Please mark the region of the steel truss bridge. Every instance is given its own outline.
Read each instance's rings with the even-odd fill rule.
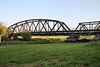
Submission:
[[[50,35],[69,35],[74,34],[81,35],[85,35],[89,34],[90,35],[94,35],[99,34],[100,36],[100,21],[86,22],[79,23],[79,24],[76,28],[75,30],[71,30],[65,23],[57,20],[45,19],[29,19],[31,20],[26,20],[18,22],[14,24],[9,27],[9,28],[12,30],[8,31],[10,36],[13,35],[17,35],[18,36],[22,34],[20,33],[23,33],[27,31],[31,33],[31,35],[35,35],[33,36],[38,35],[47,35],[45,36]]]

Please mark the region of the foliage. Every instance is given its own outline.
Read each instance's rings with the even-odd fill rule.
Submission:
[[[0,67],[100,67],[100,46],[90,47],[85,45],[89,44],[87,43],[57,43],[41,44],[22,44],[24,43],[23,40],[21,44],[11,45],[6,45],[6,46],[3,44],[4,45],[0,45]]]
[[[9,27],[8,26],[7,31],[8,34],[11,33],[11,28]]]
[[[65,41],[68,36],[31,36],[31,41],[36,41],[45,40],[43,41],[47,40],[51,42],[61,42]],[[23,40],[22,36],[14,36],[14,40],[21,40],[22,41]]]
[[[69,40],[75,41],[79,39],[81,37],[78,35],[71,35],[66,39]]]
[[[2,32],[2,31],[0,28],[0,36]]]
[[[6,36],[1,36],[1,41],[10,41],[10,39]]]
[[[79,39],[81,40],[74,40],[76,41],[70,40],[66,40],[63,42],[89,42],[93,40],[83,39]]]
[[[3,36],[7,35],[6,31],[6,27],[4,26],[3,25],[0,21],[0,24],[1,34],[2,32],[1,36]]]
[[[1,39],[3,41],[8,41],[9,39],[7,38],[8,32],[7,34],[7,29],[4,25],[3,27],[3,23],[0,22],[0,27]]]
[[[83,39],[77,40],[77,42],[90,42],[91,40],[85,38]]]
[[[31,33],[29,32],[25,32],[21,34],[23,42],[24,41],[30,41],[31,39]]]
[[[15,41],[20,41],[20,38],[16,37],[18,36],[13,35],[14,42]]]

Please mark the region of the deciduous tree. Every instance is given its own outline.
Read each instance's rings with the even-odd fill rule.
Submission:
[[[6,32],[6,28],[7,27],[3,26],[2,22],[0,22],[0,26],[1,32],[1,36],[3,36],[7,34]]]
[[[1,21],[0,23],[0,29],[1,37],[2,41],[8,40],[7,35],[8,35],[6,25],[5,27]]]

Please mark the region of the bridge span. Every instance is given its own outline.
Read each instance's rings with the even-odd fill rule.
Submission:
[[[14,24],[9,27],[11,30],[12,31],[8,31],[10,36],[13,35],[17,35],[17,36],[22,34],[23,33],[27,31],[31,33],[31,35],[35,35],[33,36],[38,35],[40,35],[38,36],[43,35],[47,35],[45,36],[50,35],[70,35],[74,34],[81,35],[94,35],[99,34],[100,36],[100,21],[85,22],[79,23],[75,30],[71,30],[64,22],[56,20],[46,19],[29,19],[31,20],[26,20],[18,22]]]

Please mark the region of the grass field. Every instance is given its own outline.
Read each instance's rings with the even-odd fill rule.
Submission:
[[[6,44],[7,43],[2,43],[0,46],[0,67],[100,67],[100,48],[99,41],[98,45],[94,45],[98,43],[63,43],[65,42],[59,43],[38,44],[40,43],[36,44],[31,43],[33,42],[9,42]],[[14,44],[11,44],[12,43]]]
[[[43,39],[60,39],[60,41],[62,41],[67,40],[65,39],[69,36],[31,36],[32,39],[40,39],[38,38]],[[23,38],[20,36],[18,36],[18,38]]]
[[[70,36],[31,36],[32,39],[45,39],[49,40],[54,39],[52,40],[56,39],[54,40],[59,39],[59,41],[64,41]],[[92,35],[89,35],[85,36],[80,36],[80,39],[92,39],[96,36]],[[20,36],[18,36],[18,38],[23,38]]]

